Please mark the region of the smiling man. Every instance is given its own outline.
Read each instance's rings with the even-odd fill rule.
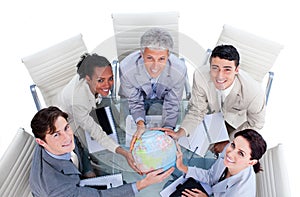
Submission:
[[[68,122],[68,114],[55,107],[51,106],[43,109],[36,113],[31,122],[31,127],[37,143],[33,157],[29,181],[33,196],[38,197],[63,197],[67,196],[80,197],[86,196],[93,197],[103,197],[107,196],[112,197],[121,197],[125,196],[132,197],[136,195],[139,191],[151,185],[162,181],[166,178],[173,172],[174,168],[171,168],[165,172],[161,169],[149,173],[142,179],[134,183],[126,184],[105,190],[99,190],[92,188],[79,186],[80,180],[82,179],[83,171],[86,167],[87,163],[83,161],[84,152],[76,137],[74,139],[73,131]]]
[[[182,136],[194,132],[196,127],[200,124],[206,114],[221,112],[223,113],[227,129],[232,139],[234,133],[241,130],[248,129],[261,130],[265,121],[265,94],[260,84],[240,69],[239,62],[240,59],[238,51],[231,45],[219,45],[214,48],[210,57],[210,65],[206,65],[200,68],[195,71],[193,81],[192,96],[189,102],[189,110],[184,119],[178,132],[176,133],[172,131],[168,132],[167,133],[177,139]],[[213,150],[217,153],[221,152],[228,142],[228,141],[216,144]]]
[[[162,115],[162,127],[167,128],[174,129],[176,125],[180,109],[180,102],[182,98],[185,80],[187,73],[187,69],[183,61],[173,54],[172,55],[173,45],[173,40],[170,34],[163,29],[157,28],[152,28],[145,32],[141,38],[140,43],[141,49],[132,53],[120,62],[120,86],[119,95],[126,100],[122,110],[126,111],[126,112],[122,114],[124,120],[128,114],[126,110],[129,105],[130,113],[137,125],[137,130],[133,138],[139,138],[144,131],[146,122],[145,115]],[[128,98],[128,106],[126,104]]]

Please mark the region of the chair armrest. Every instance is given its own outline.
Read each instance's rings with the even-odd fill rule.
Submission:
[[[37,109],[39,111],[41,108],[41,104],[37,94],[36,87],[36,86],[37,85],[34,84],[30,85],[30,90],[34,101]]]
[[[268,102],[268,100],[272,84],[274,76],[274,72],[270,71],[269,70],[269,75],[267,84],[266,89],[266,105]]]

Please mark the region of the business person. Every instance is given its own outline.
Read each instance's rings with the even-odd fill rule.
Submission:
[[[81,178],[83,166],[81,154],[81,147],[76,144],[71,126],[68,122],[68,114],[55,107],[51,106],[43,109],[36,113],[31,122],[32,131],[36,139],[37,144],[34,152],[29,180],[32,193],[34,197],[60,197],[71,196],[78,197],[82,196],[97,197],[103,196],[112,197],[125,197],[135,196],[139,191],[148,186],[162,181],[170,175],[175,168],[171,168],[163,173],[162,169],[151,172],[144,178],[135,183],[127,184],[118,187],[105,190],[99,190],[89,187],[81,187],[79,184]],[[71,156],[76,154],[76,157]],[[77,162],[78,166],[75,165]]]
[[[104,147],[112,152],[120,154],[125,157],[131,168],[140,173],[139,169],[136,166],[131,153],[123,148],[109,137],[102,129],[98,122],[91,115],[96,107],[96,103],[101,103],[102,97],[108,95],[114,82],[112,70],[110,62],[105,57],[94,54],[84,54],[79,62],[77,66],[77,73],[56,97],[55,104],[57,106],[68,114],[71,127],[80,140],[83,145],[87,147],[84,131],[89,132],[91,137]]]
[[[174,45],[172,37],[166,30],[159,28],[151,28],[143,34],[140,40],[140,50],[134,52],[127,56],[124,60],[120,62],[120,85],[119,94],[122,99],[127,99],[130,112],[137,126],[137,130],[134,135],[131,144],[133,144],[136,139],[140,137],[145,130],[145,126],[147,123],[145,117],[147,115],[162,115],[162,127],[173,129],[175,128],[180,110],[180,102],[182,98],[185,80],[187,73],[187,69],[183,61],[182,61],[172,53],[173,45]],[[125,111],[123,119],[127,115]],[[124,105],[126,109],[126,101]]]
[[[192,94],[189,104],[189,110],[184,119],[178,132],[170,131],[165,131],[174,138],[177,139],[184,135],[188,136],[190,133],[194,132],[196,127],[201,123],[205,115],[211,113],[222,112],[225,120],[226,126],[232,140],[235,132],[245,129],[253,129],[258,131],[264,127],[266,106],[265,101],[265,94],[260,84],[251,77],[245,72],[241,70],[239,64],[240,57],[236,48],[231,45],[219,45],[214,48],[209,59],[210,65],[206,65],[196,69],[194,73],[193,81]],[[214,146],[214,152],[220,153],[228,142],[229,141],[218,143]]]
[[[176,167],[184,173],[186,178],[190,177],[207,184],[212,187],[212,192],[214,197],[221,197],[225,196],[236,197],[256,197],[256,178],[255,174],[262,170],[260,166],[259,160],[266,151],[267,145],[262,136],[257,132],[251,129],[246,129],[235,133],[233,141],[226,146],[214,164],[207,170],[195,167],[190,167],[183,164],[182,156],[183,157],[180,147],[177,142],[177,149],[178,147]],[[190,190],[186,189],[182,194],[182,196],[196,196],[201,197],[206,195],[198,189],[192,189]]]

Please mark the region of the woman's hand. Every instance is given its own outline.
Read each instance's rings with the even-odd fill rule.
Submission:
[[[190,189],[192,190],[186,189],[182,192],[182,196],[187,197],[207,197],[207,195],[200,190],[195,188],[196,189]]]
[[[139,181],[137,181],[136,186],[137,184],[137,188],[140,192],[141,189],[143,189],[148,186],[153,184],[162,182],[165,179],[170,176],[173,171],[176,168],[172,167],[171,168],[164,172],[163,171],[162,169],[159,169],[151,172],[147,174],[145,178]]]
[[[177,141],[176,142],[177,151],[176,156],[177,156],[176,165],[179,170],[185,173],[187,173],[188,169],[188,167],[183,164],[183,152],[182,154],[180,146]]]

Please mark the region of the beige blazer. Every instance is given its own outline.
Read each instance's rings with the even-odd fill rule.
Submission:
[[[87,147],[87,144],[85,139],[85,135],[84,131],[87,131],[90,135],[93,138],[101,145],[110,151],[115,152],[115,150],[119,145],[114,141],[103,131],[101,127],[93,118],[90,114],[92,110],[96,108],[96,101],[95,97],[90,90],[88,85],[85,79],[79,80],[79,75],[75,75],[72,79],[57,96],[54,102],[59,108],[68,113],[69,117],[69,123],[75,134],[80,140],[83,145]]]
[[[266,107],[265,102],[265,94],[262,86],[245,72],[240,69],[235,80],[234,86],[229,94],[225,99],[222,109],[225,121],[228,123],[238,131],[248,128],[259,130],[263,127],[265,120],[265,111]],[[195,130],[198,124],[202,121],[205,114],[220,112],[221,110],[219,105],[217,92],[213,82],[210,78],[210,65],[205,65],[195,70],[193,81],[192,95],[189,104],[189,110],[184,119],[181,126],[186,132],[187,135]]]

